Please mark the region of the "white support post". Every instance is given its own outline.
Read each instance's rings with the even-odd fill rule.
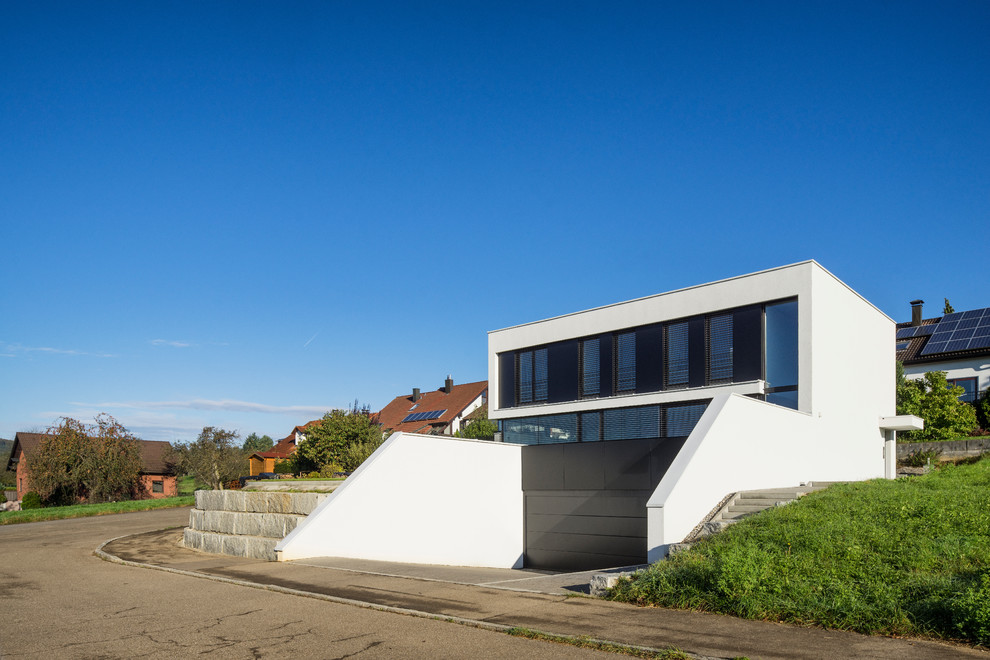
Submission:
[[[897,469],[896,430],[885,430],[884,461],[885,479],[896,479],[897,475]]]

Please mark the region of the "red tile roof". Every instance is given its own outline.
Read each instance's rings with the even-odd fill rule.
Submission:
[[[487,391],[488,380],[453,386],[449,395],[443,388],[423,393],[417,402],[413,402],[411,394],[397,397],[374,416],[383,429],[398,432],[429,433],[446,428],[454,418],[463,412],[466,407]],[[412,413],[445,410],[437,419],[406,422],[401,421]]]

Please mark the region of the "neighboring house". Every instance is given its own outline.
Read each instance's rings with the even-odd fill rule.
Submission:
[[[936,371],[946,372],[948,383],[962,387],[964,392],[959,399],[972,403],[990,386],[990,308],[986,308],[952,313],[939,317],[923,319],[923,300],[915,300],[910,302],[912,309],[912,321],[898,324],[895,341],[896,357],[904,366],[905,377],[920,378],[925,372]]]
[[[296,426],[289,435],[278,441],[270,450],[252,453],[249,458],[249,472],[250,476],[256,476],[264,472],[273,472],[276,464],[285,460],[294,452],[297,444],[305,439],[305,429],[320,423],[322,419],[310,421],[303,425]]]
[[[499,422],[501,443],[396,433],[276,548],[280,560],[333,556],[443,564],[581,569],[637,564],[662,558],[672,544],[680,542],[729,494],[744,490],[794,486],[811,481],[849,481],[880,477],[893,472],[892,431],[903,429],[908,420],[895,419],[893,321],[813,260],[496,331],[489,332],[489,417]]]
[[[454,385],[452,378],[448,375],[442,388],[422,394],[419,388],[413,388],[411,396],[398,396],[372,418],[381,425],[383,432],[402,432],[435,435],[454,435],[459,431],[466,417],[481,407],[487,401],[488,381],[481,381],[459,385]]]
[[[169,443],[164,441],[155,441],[137,440],[141,452],[142,466],[140,473],[140,482],[146,496],[154,499],[173,497],[178,494],[177,478],[165,459]],[[37,450],[47,436],[39,433],[22,433],[16,434],[7,464],[7,469],[16,471],[16,483],[18,500],[30,489],[29,476],[27,470],[27,466],[33,453]]]

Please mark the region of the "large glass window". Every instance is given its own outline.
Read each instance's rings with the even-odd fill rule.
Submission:
[[[518,403],[522,404],[546,401],[548,390],[547,349],[542,348],[531,351],[522,351],[518,353],[517,361],[518,383],[517,391]]]
[[[582,341],[580,345],[580,368],[581,378],[580,397],[597,397],[600,392],[600,340],[596,338]]]
[[[666,406],[656,405],[585,412],[574,414],[549,415],[500,420],[499,425],[504,442],[527,445],[578,442],[610,441],[683,437],[689,435],[707,407],[707,402],[694,402]]]
[[[688,340],[688,322],[683,322],[667,324],[665,332],[666,344],[664,354],[666,358],[665,383],[665,388],[680,388],[687,387],[689,380]]]
[[[577,414],[564,414],[502,420],[501,425],[504,442],[525,445],[562,443],[578,441]]]
[[[616,393],[634,391],[636,387],[636,355],[635,332],[628,332],[616,335],[615,345],[616,385]]]
[[[708,321],[708,384],[714,384],[731,382],[733,375],[733,314],[722,314],[724,315],[711,316]]]
[[[798,301],[789,301],[781,303],[769,304],[765,306],[765,378],[767,382],[767,401],[775,404],[797,409],[798,369]]]

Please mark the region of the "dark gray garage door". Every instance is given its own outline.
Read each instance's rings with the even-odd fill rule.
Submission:
[[[526,539],[525,562],[527,566],[558,569],[581,570],[645,563],[647,552],[646,502],[684,442],[682,438],[527,446],[523,448],[523,484],[526,512]]]

